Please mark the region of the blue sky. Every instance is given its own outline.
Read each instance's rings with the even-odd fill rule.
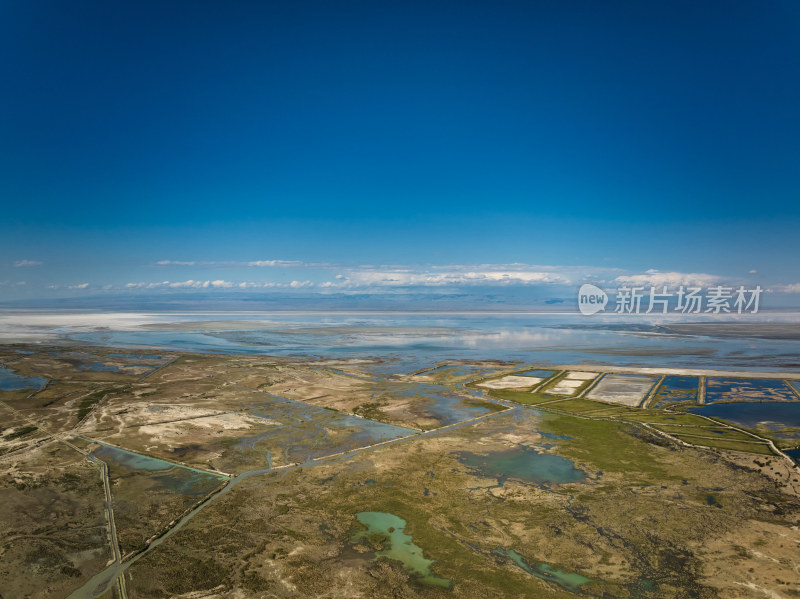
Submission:
[[[758,282],[777,291],[800,292],[800,168],[800,6],[794,2],[390,2],[10,2],[0,5],[0,75],[5,84],[0,101],[0,300],[86,294],[185,291],[218,281],[220,291],[298,289],[315,292],[488,287],[568,287],[588,279],[614,284],[623,276],[660,282]]]

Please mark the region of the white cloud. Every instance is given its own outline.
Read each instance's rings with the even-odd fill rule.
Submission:
[[[723,279],[719,276],[703,273],[662,272],[655,269],[649,269],[644,274],[628,275],[621,275],[615,278],[616,283],[629,286],[661,287],[666,286],[670,287],[687,286],[692,286],[705,287],[722,283]]]
[[[70,289],[85,289],[89,287],[89,283],[82,283],[80,284],[69,285],[68,287]]]
[[[305,264],[299,261],[275,260],[258,260],[244,263],[244,265],[251,267],[273,267],[302,266]]]
[[[306,263],[301,261],[289,260],[270,259],[268,260],[238,261],[194,261],[172,260],[159,260],[154,264],[158,266],[201,266],[216,268],[233,268],[256,267],[307,267],[326,266],[322,264]]]
[[[777,291],[781,291],[787,293],[800,293],[800,283],[794,283],[796,284],[791,284],[783,286],[775,286]]]
[[[185,281],[139,282],[130,282],[125,284],[123,288],[132,289],[157,289],[161,288],[184,289],[207,289],[209,288],[220,289],[237,287],[241,289],[254,288],[297,288],[314,286],[314,283],[310,281],[293,281],[289,283],[263,282],[250,281],[234,282],[223,280],[194,280],[190,279]]]
[[[354,271],[347,275],[346,280],[355,285],[424,286],[437,286],[467,284],[514,284],[555,283],[568,284],[569,280],[559,275],[551,273],[533,272],[476,271],[460,272],[435,272],[373,271]]]
[[[161,282],[154,282],[146,283],[148,282],[128,283],[124,286],[127,288],[150,288],[148,289],[163,287],[168,287],[171,283],[168,281],[163,281]]]
[[[24,259],[26,260],[19,260],[14,263],[14,267],[32,267],[39,266],[43,264],[43,262],[34,260],[30,260]]]
[[[151,284],[147,284],[148,288],[160,287],[179,288],[229,288],[234,286],[234,283],[223,280],[193,280],[189,280],[173,282],[165,281],[161,283]]]
[[[758,274],[758,271],[754,269],[748,271],[748,274],[753,275]]]
[[[381,286],[395,287],[414,286],[487,285],[571,284],[580,275],[576,272],[570,272],[574,267],[563,268],[520,264],[500,265],[484,265],[404,266],[361,266],[336,275],[337,283],[326,286],[360,287]]]
[[[587,280],[602,281],[624,273],[622,270],[605,267],[569,266],[539,266],[520,263],[500,264],[400,265],[384,265],[366,264],[349,266],[326,263],[309,263],[285,260],[260,260],[248,262],[197,262],[191,263],[198,265],[262,267],[316,267],[328,272],[321,281],[298,279],[289,282],[253,281],[198,280],[128,283],[126,288],[221,288],[258,289],[282,288],[301,289],[316,287],[322,289],[383,289],[387,291],[398,288],[414,287],[501,286],[524,285],[571,285]],[[162,261],[158,264],[175,264],[177,261]]]
[[[586,280],[596,281],[622,274],[627,271],[606,267],[568,266],[540,266],[521,263],[501,264],[393,265],[364,264],[351,266],[322,262],[306,262],[295,260],[269,259],[246,261],[197,261],[163,260],[154,263],[160,266],[190,266],[212,268],[279,268],[316,269],[324,271],[340,271],[335,275],[331,272],[329,276],[335,276],[336,283],[327,284],[320,282],[319,286],[332,287],[384,287],[482,285],[520,285],[553,284],[567,285]],[[290,283],[235,283],[240,287],[297,287],[303,280]],[[197,286],[198,281],[192,281],[186,286]]]
[[[194,281],[196,280],[191,280],[177,282],[167,283],[167,286],[173,288],[206,288],[210,286],[211,281]]]
[[[205,279],[174,281],[127,283],[125,288],[156,289],[293,289],[297,290],[314,288],[329,291],[337,290],[348,291],[368,290],[390,293],[416,287],[420,288],[532,286],[577,286],[586,281],[610,288],[623,286],[651,287],[664,287],[692,286],[707,287],[722,284],[732,285],[741,283],[711,273],[689,273],[651,269],[641,273],[600,266],[582,266],[534,265],[522,263],[497,264],[397,265],[362,264],[353,266],[315,263],[323,271],[318,279],[299,279],[288,281],[274,281]],[[225,262],[191,263],[224,266],[234,265],[256,267],[306,267],[313,263],[283,260],[259,260],[248,262]],[[800,292],[792,286],[792,292]]]

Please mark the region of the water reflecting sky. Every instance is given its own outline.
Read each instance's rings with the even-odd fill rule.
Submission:
[[[514,360],[545,365],[583,362],[614,365],[725,368],[746,370],[789,369],[800,365],[800,340],[695,336],[672,334],[646,322],[612,324],[579,316],[514,314],[424,314],[390,313],[356,314],[326,313],[228,314],[222,324],[220,314],[160,315],[149,326],[73,333],[69,327],[60,327],[60,334],[72,340],[116,346],[149,346],[209,352],[254,353],[281,356],[311,356],[396,358],[404,364],[399,370],[450,359],[483,359]]]

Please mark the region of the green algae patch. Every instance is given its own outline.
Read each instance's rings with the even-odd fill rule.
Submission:
[[[424,557],[422,549],[414,543],[411,536],[405,534],[404,530],[407,523],[401,518],[390,513],[382,512],[361,512],[356,515],[357,520],[368,529],[354,533],[350,539],[354,542],[380,542],[382,548],[374,553],[377,558],[383,557],[401,562],[406,569],[416,577],[419,582],[430,585],[446,588],[452,588],[452,580],[440,577],[435,574],[431,567],[434,561]]]

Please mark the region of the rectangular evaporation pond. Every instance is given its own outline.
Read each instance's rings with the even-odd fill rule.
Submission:
[[[746,402],[797,401],[798,397],[783,380],[757,379],[718,378],[707,378],[705,400],[706,404],[715,403]]]
[[[659,378],[649,375],[621,374],[606,374],[594,388],[587,394],[587,398],[633,406],[638,406]]]
[[[516,373],[518,376],[524,376],[546,378],[550,377],[554,371],[550,370],[534,369],[535,370],[530,370],[522,372]]]
[[[698,396],[699,378],[690,376],[667,376],[662,383],[657,392],[654,399],[653,407],[659,407],[670,403],[679,402],[696,402]]]
[[[800,393],[800,381],[788,381],[788,383],[799,395]]]
[[[543,391],[548,394],[565,395],[573,395],[577,388],[581,387],[584,383],[584,381],[576,380],[562,379],[550,384]]]
[[[770,431],[773,435],[782,436],[785,429],[795,430],[800,427],[800,402],[745,402],[741,403],[721,403],[709,404],[698,407],[688,408],[688,411],[706,416],[721,419],[743,427],[757,429],[762,428]],[[784,438],[793,438],[794,434],[788,434]]]

